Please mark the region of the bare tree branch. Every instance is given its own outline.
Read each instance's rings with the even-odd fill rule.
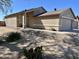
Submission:
[[[10,0],[0,0],[0,11],[6,13],[10,10],[10,8],[12,5],[12,1]]]

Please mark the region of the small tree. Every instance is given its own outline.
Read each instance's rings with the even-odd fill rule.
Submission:
[[[36,47],[35,49],[31,48],[28,50],[25,48],[23,48],[23,52],[24,56],[26,56],[27,59],[42,59],[42,46],[40,47]]]
[[[6,41],[9,42],[13,42],[18,40],[22,38],[21,37],[20,33],[16,32],[11,32],[8,36],[7,38],[6,36]]]
[[[0,0],[0,10],[5,13],[9,11],[11,6],[12,6],[12,0]]]

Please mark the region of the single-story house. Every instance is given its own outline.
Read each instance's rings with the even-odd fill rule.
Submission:
[[[72,30],[77,28],[78,26],[77,22],[75,20],[75,16],[71,8],[61,10],[57,10],[55,9],[54,11],[48,12],[42,7],[37,7],[39,8],[35,8],[27,10],[26,10],[16,13],[5,16],[5,22],[7,27],[16,28],[22,27],[25,28],[33,28],[42,29],[53,30],[57,30],[62,31],[65,30],[63,31],[68,30]]]
[[[26,10],[19,12],[15,13],[5,16],[4,21],[5,19],[6,26],[9,27],[14,28],[21,27],[25,28],[26,27],[30,27],[32,24],[31,25],[32,21],[30,24],[30,20],[34,20],[35,20],[36,16],[40,15],[46,12],[48,12],[42,7],[37,7],[39,8],[34,8],[27,10]],[[34,22],[35,21],[33,21],[33,22]]]

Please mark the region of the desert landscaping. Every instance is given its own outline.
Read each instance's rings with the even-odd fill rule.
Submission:
[[[0,0],[0,59],[79,59],[79,5],[79,0],[61,0],[63,1],[57,0]]]
[[[5,42],[1,44],[0,45],[0,58],[3,59],[26,59],[25,56],[24,56],[22,51],[24,51],[21,49],[26,48],[27,49],[34,48],[40,46],[42,46],[43,51],[42,49],[43,54],[41,55],[43,55],[43,59],[75,59],[73,58],[78,59],[79,59],[79,46],[78,48],[79,44],[78,34],[77,33],[69,32],[62,32],[50,31],[46,30],[32,29],[23,29],[25,30],[21,30],[22,39],[21,37],[21,39],[11,43]],[[4,39],[3,36],[2,39]]]

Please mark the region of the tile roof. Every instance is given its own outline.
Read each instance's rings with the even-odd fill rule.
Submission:
[[[70,9],[73,14],[74,17],[74,13],[73,13],[71,8],[66,8],[68,9],[62,9],[58,10],[45,13],[41,15],[38,16],[44,16],[53,15],[57,15],[58,16],[59,15],[66,10]]]
[[[56,10],[58,11],[53,11],[45,13],[41,15],[38,16],[41,16],[52,15],[58,15],[64,10]]]
[[[24,10],[20,12],[15,13],[5,16],[5,18],[15,15],[20,14],[22,14],[26,12],[26,13],[34,11],[34,12],[33,16],[37,16],[46,12],[48,12],[42,7],[37,7],[39,8],[34,8],[26,10]]]

